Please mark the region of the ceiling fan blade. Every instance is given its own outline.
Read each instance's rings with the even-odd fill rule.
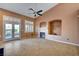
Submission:
[[[29,8],[29,10],[31,10],[35,12],[32,8]]]
[[[42,16],[42,14],[37,14],[40,16]]]
[[[44,10],[41,10],[37,11],[37,13],[39,13],[43,11]]]
[[[34,10],[31,8],[29,8],[29,10]]]

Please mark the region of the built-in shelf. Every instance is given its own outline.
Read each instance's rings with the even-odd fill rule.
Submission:
[[[61,20],[52,20],[54,21],[50,21],[48,24],[48,33],[52,35],[61,35],[61,28],[62,24],[61,26]]]
[[[79,20],[79,10],[77,10],[77,15],[76,15]]]

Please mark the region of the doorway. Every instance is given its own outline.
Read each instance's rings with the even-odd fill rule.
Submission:
[[[4,36],[3,34],[4,38],[4,41],[8,41],[13,40],[20,39],[20,34],[21,36],[20,31],[20,26],[21,28],[20,24],[20,20],[18,21],[13,21],[16,20],[18,20],[13,18],[14,20],[8,20],[4,20]]]

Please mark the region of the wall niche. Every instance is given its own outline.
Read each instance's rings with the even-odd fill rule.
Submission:
[[[61,35],[61,29],[62,23],[61,25],[61,20],[52,20],[54,21],[50,21],[48,24],[48,34],[53,35]]]
[[[40,28],[45,27],[46,27],[46,22],[41,22],[40,24]]]

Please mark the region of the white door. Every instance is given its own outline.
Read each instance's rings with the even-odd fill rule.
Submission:
[[[3,16],[4,23],[3,21],[4,27],[4,34],[3,35],[4,41],[15,40],[16,39],[20,39],[20,26],[21,28],[20,23],[20,19],[15,17],[7,16]]]
[[[20,39],[20,24],[17,24],[5,23],[4,30],[4,37],[5,41],[13,40],[18,39]]]

